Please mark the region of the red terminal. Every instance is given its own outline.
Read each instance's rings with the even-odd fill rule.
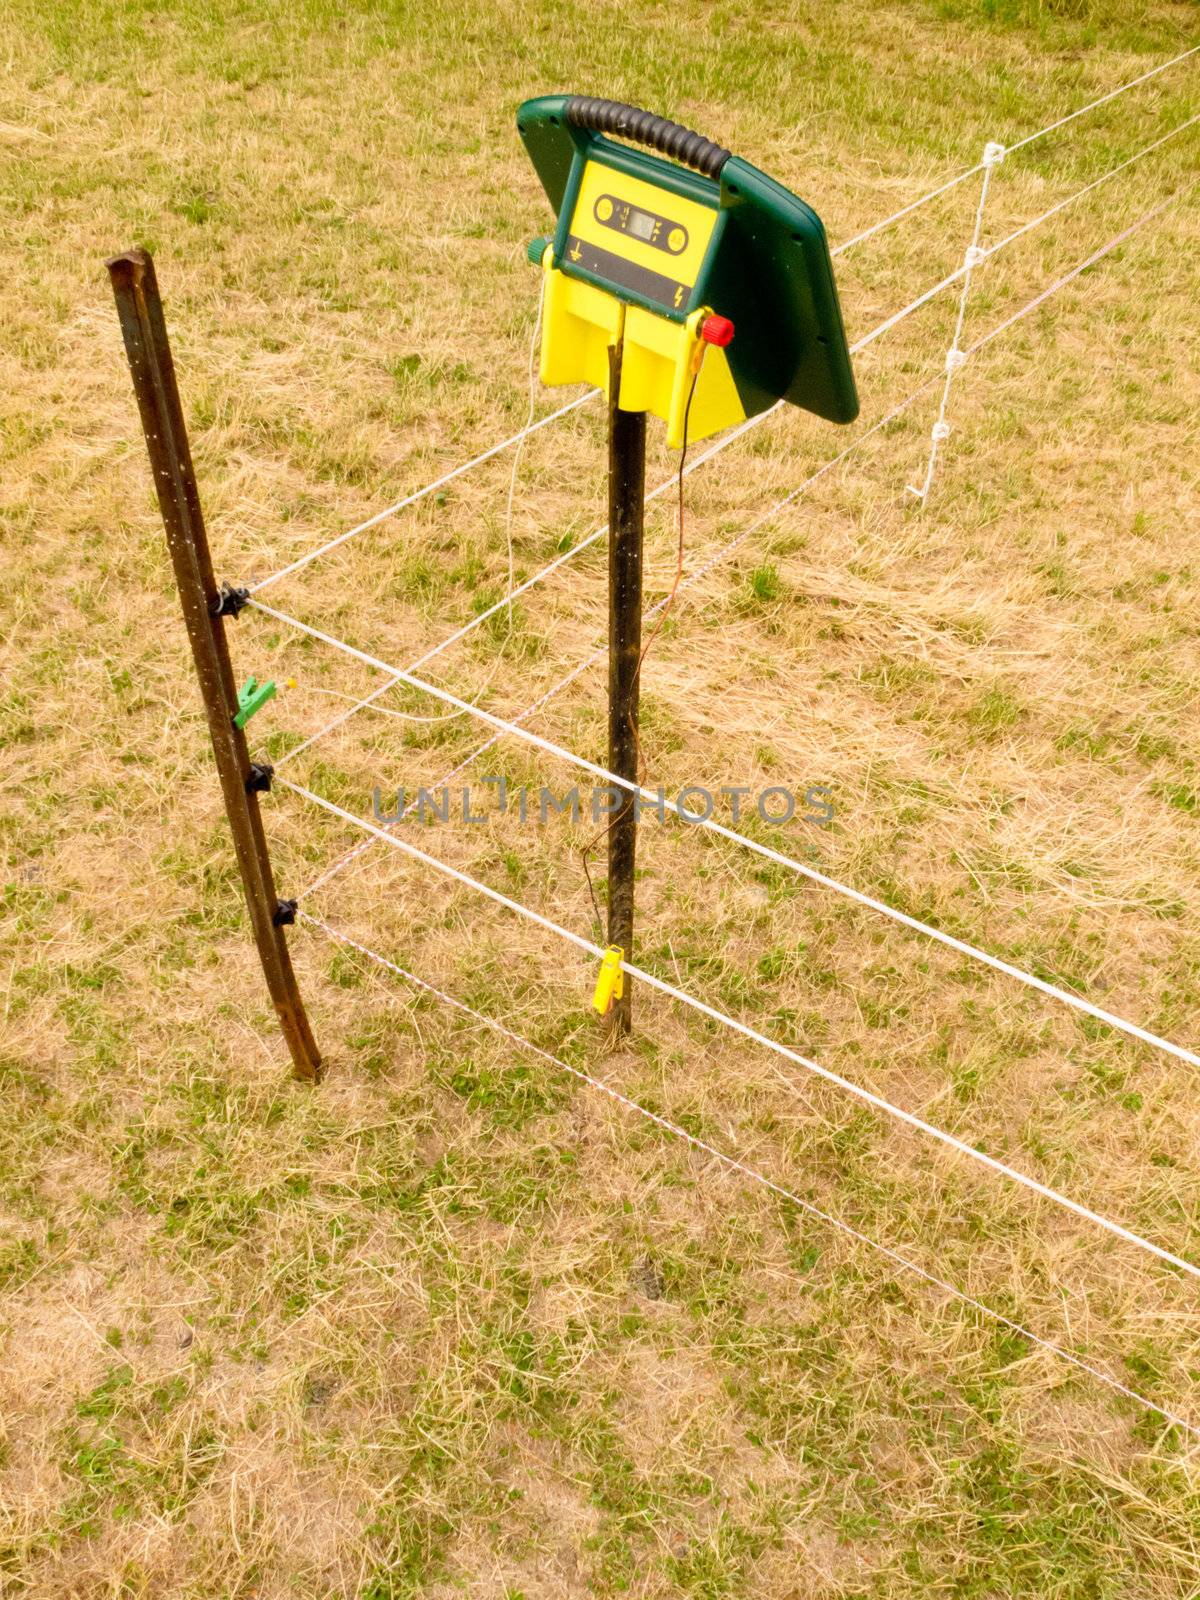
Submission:
[[[706,343],[724,348],[733,341],[735,331],[733,322],[727,318],[714,314],[708,316],[701,325],[699,330],[701,339]]]

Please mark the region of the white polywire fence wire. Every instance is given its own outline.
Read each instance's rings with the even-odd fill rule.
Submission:
[[[513,506],[519,462],[527,436],[536,429],[533,420],[536,407],[536,362],[539,335],[544,311],[545,281],[543,276],[530,346],[529,365],[529,402],[526,426],[503,445],[516,444],[512,459],[504,525],[507,555],[507,585],[503,598],[473,620],[473,626],[478,626],[502,609],[507,609],[508,632],[512,630],[512,605],[517,592],[514,588]],[[355,700],[350,696],[350,705],[310,738],[281,757],[280,766],[297,756],[318,738],[340,725],[388,691],[392,684],[384,684],[366,698]],[[449,721],[466,714],[459,710],[439,718],[418,718],[376,707],[385,714],[413,722]],[[502,658],[498,654],[492,671],[476,698],[485,693]],[[422,661],[429,659],[447,645],[446,641]],[[600,392],[594,389],[584,399],[592,397]],[[477,458],[468,467],[485,458]]]
[[[682,578],[676,592],[680,595],[725,559],[761,526],[779,513],[820,479],[840,465],[872,436],[888,426],[936,382],[932,377],[923,382],[895,407],[776,503],[756,517],[732,539],[712,553],[697,567]],[[511,720],[521,724],[535,714],[592,666],[609,654],[606,642],[597,647],[568,673]],[[363,853],[374,847],[375,839],[367,838],[340,857],[307,886],[297,898],[304,899],[322,889]],[[498,733],[492,735],[433,785],[435,789],[446,785],[504,737]],[[358,702],[356,710],[366,706],[381,693],[394,686],[394,679]],[[670,602],[668,593],[646,610],[646,619],[652,618]],[[393,826],[404,820],[413,809],[410,803],[395,819],[388,819],[387,826]],[[318,734],[296,748],[295,754],[316,740]]]
[[[1186,128],[1200,117],[1191,119],[1076,194],[1059,203],[974,258],[970,255],[956,270],[849,346],[849,352],[855,355],[970,272],[971,268],[1121,170]],[[607,523],[593,530],[586,538],[556,558],[502,598],[475,615],[411,664],[408,670],[413,672],[462,640],[521,595],[536,586],[607,534]],[[286,764],[383,695],[401,681],[399,677],[381,685],[281,757],[280,765]],[[779,401],[727,433],[684,467],[687,476],[747,432],[763,423],[783,407]],[[674,474],[655,487],[645,497],[647,503],[674,488]],[[991,170],[985,167],[985,182]]]
[[[1025,136],[1006,148],[1010,154],[1042,139],[1064,126],[1177,65],[1200,51],[1200,45],[1185,51],[1039,130]],[[934,200],[949,192],[982,170],[982,162],[961,172],[891,215],[840,244],[830,253],[835,256],[870,239]]]
[[[987,1153],[802,1054],[627,959],[622,964],[625,974],[837,1087],[871,1107],[1131,1245],[1200,1281],[1200,1267]],[[562,939],[596,960],[605,958],[604,948],[411,843],[284,777],[278,780],[295,794],[353,826],[373,833],[388,845]],[[783,1081],[794,1090],[795,1081],[786,1077]]]
[[[1200,112],[1171,129],[1165,134],[1139,149],[1133,155],[1106,171],[1099,177],[1046,210],[1033,219],[1021,225],[983,252],[984,260],[1004,248],[1104,184],[1138,161],[1170,142],[1200,121]]]
[[[861,1245],[865,1245],[896,1266],[1016,1334],[1187,1433],[1200,1437],[1200,1427],[1129,1387],[1113,1375],[1089,1363],[1069,1349],[1037,1333],[900,1253],[805,1199],[745,1161],[716,1147],[603,1081],[553,1055],[506,1026],[309,913],[300,910],[298,917],[333,941],[351,949],[499,1035],[523,1051],[542,1060],[716,1162],[720,1168],[750,1180]]]
[[[1042,305],[1064,286],[1076,278],[1118,247],[1149,222],[1168,210],[1180,199],[1191,192],[1197,185],[1193,182],[1166,198],[1048,286],[1033,299],[1011,314],[973,343],[965,353],[969,356],[983,348],[1024,317]]]
[[[256,592],[302,568],[361,532],[368,530],[511,446],[518,444],[529,434],[555,421],[597,396],[600,390],[592,389],[549,415],[334,538],[250,587],[249,593]],[[832,249],[831,256],[837,257],[883,231],[949,192],[981,170],[981,163],[963,171]],[[1021,149],[1185,60],[1200,50],[1197,45],[1062,118],[1007,147],[1010,152]]]
[[[707,558],[699,568],[685,576],[680,586],[681,592],[726,558],[741,542],[849,456],[873,434],[889,425],[937,380],[930,378],[909,394],[902,402],[781,500],[753,520],[744,530]],[[968,347],[967,355],[974,354],[1043,303],[1173,204],[1175,197],[1169,197],[1117,235]],[[603,644],[511,720],[518,723],[526,721],[590,667],[607,655],[607,644]],[[374,847],[375,840],[369,836],[338,859],[302,891],[301,900],[318,892],[360,855]],[[434,787],[446,785],[504,737],[497,732],[457,764]],[[949,938],[935,927],[908,918],[906,924],[939,941]],[[1001,970],[1036,988],[1044,982],[1015,968],[1000,966]],[[964,948],[974,958],[991,964],[996,960],[985,952],[969,946]],[[1051,986],[1048,992],[1070,1004],[1078,998]],[[877,908],[902,919],[907,916],[879,903]],[[664,596],[647,614],[654,615],[667,602]],[[839,892],[856,893],[845,886],[837,885]],[[406,816],[410,806],[388,826]]]
[[[962,282],[954,331],[945,359],[945,375],[937,417],[932,427],[927,467],[921,487],[907,485],[907,492],[917,497],[924,504],[931,488],[940,444],[950,433],[947,417],[948,403],[955,373],[966,359],[960,345],[963,331],[974,266],[981,259],[980,244],[984,215],[993,171],[1004,157],[1004,146],[991,140],[985,147],[981,163],[983,174],[970,242],[964,256]]]
[[[398,675],[403,683],[475,718],[489,726],[614,787],[624,790],[657,810],[660,806],[684,823],[696,826],[837,892],[908,927],[987,964],[1135,1038],[1200,1068],[1198,1055],[1076,995],[1056,987],[999,959],[831,878],[812,867],[707,816],[696,816],[675,800],[623,776],[511,720],[500,717],[447,691],[257,600],[253,604],[265,614],[380,671]]]
[[[1067,207],[1093,191],[1133,164],[1194,125],[1200,118],[1198,113],[1146,146],[1084,187],[1074,192],[982,251],[974,265],[981,264]],[[937,283],[872,329],[849,347],[851,354],[857,354],[962,278],[967,267],[962,264]]]
[[[1167,1040],[1113,1016],[1079,997],[986,952],[819,872],[805,864],[787,859],[794,870],[845,896],[1057,1000],[1197,1066],[1200,1058]],[[840,463],[862,443],[901,414],[935,379],[928,380],[839,454],[763,514],[684,579],[681,588],[687,587],[727,556],[743,540]],[[1070,270],[968,348],[971,355],[1036,308],[1174,203],[1174,195],[1156,206]],[[607,645],[602,645],[512,721],[521,724],[607,653]],[[370,836],[342,855],[298,896],[301,900],[316,893],[375,843]],[[445,786],[504,736],[495,733],[460,762],[441,781]],[[403,819],[412,807],[407,807],[389,826]],[[667,604],[664,596],[650,614]]]
[[[831,250],[831,257],[835,258],[875,236],[923,207],[954,189],[980,171],[981,163],[964,170],[894,213],[860,232]]]
[[[587,536],[512,590],[511,594],[476,613],[456,630],[426,651],[409,666],[408,671],[416,671],[467,637],[505,607],[510,599],[517,599],[607,535],[608,527],[607,522],[591,531]],[[281,757],[277,765],[282,767],[396,686],[402,679],[393,677],[349,709],[320,728],[298,745]],[[748,419],[723,435],[684,466],[684,477],[688,476],[781,408],[783,402],[777,402],[766,411]],[[645,494],[644,503],[648,504],[674,489],[678,475],[673,473]]]
[[[1015,152],[1045,137],[1077,119],[1195,55],[1200,49],[1200,44],[1184,51],[1082,107],[1060,118],[1050,125],[1011,144],[1007,147],[1010,154]]]
[[[449,484],[454,480],[513,446],[520,444],[529,436],[596,398],[600,391],[591,389],[561,407],[396,502],[248,587],[248,593],[253,595],[287,577],[361,533],[377,525]]]

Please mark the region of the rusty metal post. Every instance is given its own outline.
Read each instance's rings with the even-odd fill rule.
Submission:
[[[239,704],[212,565],[152,258],[145,250],[134,249],[107,262],[168,543],[256,943],[267,983],[298,1078],[317,1081],[321,1073],[321,1058],[309,1026],[282,928],[294,916],[294,905],[278,900],[255,788],[263,782],[262,770],[252,771],[245,736],[233,719]]]
[[[610,346],[609,455],[609,770],[632,782],[638,782],[638,667],[641,649],[643,528],[644,524],[646,413],[623,411],[619,406],[622,342]],[[619,946],[628,960],[633,957],[634,882],[638,814],[632,793],[622,792],[608,836],[608,944]],[[632,982],[626,974],[622,999],[614,1000],[610,1015],[615,1034],[629,1033],[632,1025]]]

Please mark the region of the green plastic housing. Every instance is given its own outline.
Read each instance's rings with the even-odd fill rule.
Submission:
[[[780,398],[835,423],[849,423],[858,415],[859,403],[825,232],[818,216],[806,203],[747,162],[730,156],[716,182],[655,154],[567,124],[565,112],[570,95],[554,95],[526,101],[517,113],[518,130],[559,221],[553,241],[555,267],[664,317],[680,322],[701,305],[734,322],[736,336],[725,352],[747,416],[756,415]],[[686,305],[672,312],[627,288],[600,278],[565,258],[564,248],[584,165],[595,161],[717,210],[718,214],[705,261]]]

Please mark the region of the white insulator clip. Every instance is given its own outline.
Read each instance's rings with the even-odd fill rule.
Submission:
[[[966,361],[966,352],[953,345],[946,351],[945,360],[945,372],[950,375],[962,368]]]
[[[982,157],[983,166],[989,168],[996,166],[1004,159],[1006,152],[1004,145],[998,142],[990,142],[985,145]]]
[[[986,252],[983,247],[973,244],[967,247],[964,257],[964,269],[969,270],[981,264],[986,257]]]
[[[945,441],[950,435],[951,429],[949,423],[944,420],[940,420],[935,422],[931,430],[931,439],[935,444],[939,444]]]

